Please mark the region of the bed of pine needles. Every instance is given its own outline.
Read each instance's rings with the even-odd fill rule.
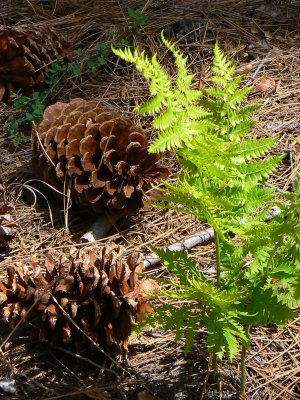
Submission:
[[[172,61],[159,39],[162,28],[189,58],[189,67],[195,75],[195,86],[205,87],[212,59],[212,49],[216,38],[229,56],[233,57],[241,70],[248,71],[243,81],[256,88],[248,100],[264,104],[256,113],[257,123],[254,128],[258,136],[280,136],[273,152],[280,153],[284,152],[288,155],[269,183],[283,190],[291,190],[296,173],[299,169],[300,95],[300,58],[299,1],[225,0],[150,0],[146,1],[106,0],[101,1],[77,0],[1,0],[0,21],[8,25],[43,22],[62,30],[72,49],[83,48],[82,60],[94,54],[97,41],[111,45],[110,31],[114,29],[120,37],[132,36],[135,43],[152,53],[157,52],[159,61],[172,73]],[[0,380],[15,379],[16,392],[9,397],[0,393],[0,398],[25,399],[136,399],[140,400],[163,399],[236,399],[239,382],[239,361],[220,363],[218,384],[209,382],[207,371],[208,359],[205,347],[205,331],[199,333],[192,352],[185,357],[183,351],[184,341],[175,342],[173,333],[150,329],[132,339],[128,359],[124,362],[113,364],[103,360],[97,352],[80,356],[61,348],[49,348],[45,345],[33,343],[29,346],[21,326],[4,345],[0,354]],[[89,227],[93,219],[74,207],[70,209],[69,222],[70,233],[65,233],[63,203],[48,192],[46,201],[39,196],[35,199],[31,191],[30,144],[21,145],[15,148],[7,138],[6,130],[0,129],[0,171],[5,190],[6,201],[14,207],[13,218],[17,225],[17,235],[10,244],[10,250],[0,255],[0,278],[4,277],[7,266],[20,261],[25,262],[33,253],[43,257],[50,248],[63,251],[73,244],[78,245],[80,237]],[[293,400],[300,397],[300,318],[295,318],[284,330],[272,326],[254,327],[247,359],[247,399]],[[83,69],[81,76],[62,79],[51,101],[67,101],[74,97],[99,100],[101,105],[115,109],[129,116],[146,129],[150,140],[154,134],[149,119],[136,116],[131,110],[148,96],[148,87],[143,78],[131,67],[109,54],[106,64],[94,73]],[[122,221],[105,241],[115,240],[127,246],[128,251],[138,250],[146,254],[150,251],[148,245],[165,246],[207,227],[191,217],[174,212],[149,209],[129,220]],[[137,8],[147,15],[147,22],[138,29],[138,34],[123,29],[128,20],[127,7]],[[206,269],[213,264],[213,243],[206,243],[191,250],[190,254]],[[1,128],[9,115],[17,112],[11,108],[0,105]],[[166,154],[164,160],[174,174],[177,167],[172,154]],[[160,276],[167,272],[159,265],[150,273]],[[0,332],[2,342],[9,333],[7,328]],[[261,83],[269,83],[269,90],[265,88]]]

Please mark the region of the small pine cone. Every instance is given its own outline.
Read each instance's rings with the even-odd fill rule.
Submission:
[[[105,210],[112,214],[132,214],[142,207],[145,194],[151,187],[151,183],[168,175],[168,169],[158,164],[160,158],[159,154],[149,154],[147,148],[147,139],[142,129],[134,125],[129,118],[122,117],[118,112],[100,108],[96,101],[88,101],[77,98],[68,103],[57,103],[46,108],[43,121],[39,125],[36,131],[32,131],[33,154],[32,163],[32,168],[35,175],[62,191],[67,180],[72,179],[71,196],[79,206],[94,214],[101,214]]]
[[[155,282],[148,279],[138,282],[136,272],[141,272],[143,267],[142,255],[135,253],[129,256],[126,262],[122,261],[124,248],[114,244],[101,248],[91,247],[78,250],[71,248],[69,256],[62,256],[54,252],[48,254],[45,261],[46,273],[41,273],[41,266],[34,256],[31,261],[31,267],[19,265],[15,267],[8,267],[8,282],[0,281],[0,317],[3,323],[8,324],[13,328],[24,315],[26,320],[31,322],[30,337],[42,341],[48,340],[52,344],[74,346],[78,352],[91,347],[89,337],[111,356],[126,355],[128,347],[128,337],[136,321],[152,310],[143,291],[154,291],[156,287]],[[34,307],[30,308],[35,303]],[[71,321],[75,322],[76,326]]]
[[[55,32],[53,28],[44,25],[9,27],[0,25],[0,101],[11,103],[12,99],[11,96],[21,89],[23,95],[31,97],[35,90],[41,90],[44,82],[44,74],[47,70],[49,64],[64,54],[63,47],[64,43],[62,37]]]

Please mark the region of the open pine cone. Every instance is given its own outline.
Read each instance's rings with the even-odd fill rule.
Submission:
[[[168,172],[167,168],[157,164],[160,158],[159,154],[149,154],[147,148],[147,139],[142,129],[134,125],[129,118],[122,117],[118,112],[100,108],[96,101],[88,101],[77,98],[68,103],[57,103],[46,108],[43,120],[37,128],[39,140],[34,129],[32,133],[33,152],[32,167],[34,174],[61,191],[71,178],[72,182],[71,196],[80,207],[95,214],[100,214],[105,210],[112,214],[132,214],[142,207],[145,193],[157,179],[167,176]]]
[[[62,344],[66,346],[74,346],[79,351],[92,346],[88,336],[110,355],[115,356],[126,354],[128,345],[128,337],[135,322],[148,312],[152,311],[143,292],[155,290],[155,282],[148,279],[138,282],[136,272],[141,272],[143,266],[142,255],[135,253],[129,256],[126,262],[121,261],[125,249],[114,244],[100,249],[90,247],[79,250],[71,249],[69,256],[62,256],[54,252],[49,253],[45,261],[46,273],[41,273],[41,266],[36,257],[32,257],[31,266],[18,265],[7,269],[8,282],[0,281],[0,317],[2,322],[14,327],[24,315],[27,321],[31,321],[31,338],[41,341],[48,340],[53,344]],[[35,302],[34,308],[28,311]],[[77,328],[71,321],[75,322]]]
[[[63,48],[64,44],[61,34],[59,37],[52,27],[40,25],[30,26],[7,27],[0,24],[0,101],[11,102],[11,96],[21,89],[23,95],[31,97],[35,90],[41,90],[44,82],[44,74],[47,70],[50,63],[56,60],[58,56],[62,56],[64,52]]]

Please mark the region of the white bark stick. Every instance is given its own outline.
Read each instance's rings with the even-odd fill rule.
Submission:
[[[120,218],[120,216],[112,216],[104,214],[100,216],[99,216],[93,224],[90,229],[90,230],[85,233],[80,239],[81,242],[94,242],[99,239],[105,238],[109,232],[115,224]]]
[[[183,239],[167,247],[169,250],[176,251],[182,251],[189,250],[197,245],[207,242],[214,238],[214,232],[213,228],[209,228],[204,230]],[[145,271],[151,267],[160,263],[160,259],[155,253],[151,253],[144,257],[144,269]],[[270,214],[266,219],[266,222],[270,220],[280,213],[280,209],[278,207],[274,207],[274,208]]]
[[[169,250],[176,251],[182,251],[189,250],[199,244],[204,243],[214,238],[214,233],[213,228],[209,228],[204,230],[183,239],[167,247]],[[156,265],[160,263],[160,258],[156,254],[152,253],[144,257],[144,269],[146,270],[150,267]]]

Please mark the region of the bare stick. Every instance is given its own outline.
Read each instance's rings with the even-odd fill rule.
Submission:
[[[183,239],[167,247],[170,251],[182,251],[189,250],[197,245],[207,242],[214,238],[214,232],[213,228],[209,228],[204,230]],[[156,254],[152,253],[144,257],[144,269],[146,270],[150,267],[156,265],[160,263],[160,258]]]
[[[120,216],[112,216],[104,214],[100,216],[99,216],[88,231],[80,238],[81,243],[82,242],[94,242],[99,239],[104,238],[105,238],[110,230],[120,218]]]
[[[252,75],[252,79],[256,79],[255,78],[261,69],[268,60],[269,55],[270,55],[272,51],[271,49],[263,59],[256,69]]]
[[[209,228],[204,230],[183,239],[167,247],[170,251],[184,251],[189,250],[197,245],[205,243],[214,238],[214,228]],[[144,269],[145,271],[151,267],[160,263],[160,258],[156,254],[152,253],[144,257]],[[270,220],[280,213],[280,209],[278,207],[274,207],[274,208],[270,214],[266,219],[266,222]]]

